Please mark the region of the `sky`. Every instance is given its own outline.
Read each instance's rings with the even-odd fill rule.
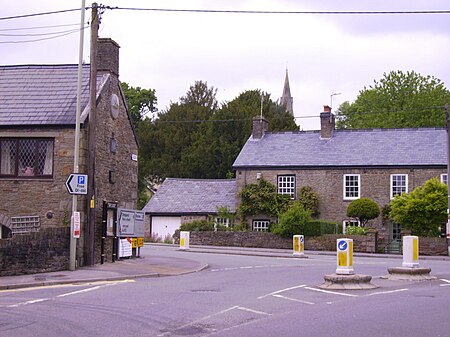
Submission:
[[[217,89],[217,98],[220,103],[230,101],[246,90],[259,89],[271,94],[272,100],[277,100],[282,94],[285,75],[288,70],[294,115],[302,130],[320,129],[319,115],[325,105],[331,105],[334,112],[344,101],[353,102],[361,90],[382,78],[384,73],[397,70],[408,71],[413,70],[423,75],[431,75],[442,80],[450,89],[450,14],[356,15],[204,13],[108,9],[102,14],[99,36],[111,38],[120,45],[120,80],[132,86],[156,90],[158,111],[164,111],[186,93],[191,85],[200,80]],[[77,64],[79,57],[81,11],[12,19],[7,17],[29,14],[81,8],[81,0],[29,0],[9,1],[3,0],[0,22],[0,65],[30,64]],[[193,9],[265,11],[394,11],[450,10],[450,1],[444,0],[227,0],[104,0],[103,5],[126,8]],[[83,60],[89,63],[89,28],[84,31]],[[90,11],[86,11],[86,24],[90,17]]]

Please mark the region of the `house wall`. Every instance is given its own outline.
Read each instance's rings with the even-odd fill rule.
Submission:
[[[277,175],[295,175],[296,179],[296,198],[301,188],[305,186],[311,186],[315,192],[319,195],[320,201],[320,218],[326,220],[333,221],[340,223],[347,219],[346,212],[348,205],[352,200],[344,200],[343,193],[343,184],[344,174],[359,174],[361,187],[360,192],[360,197],[373,199],[382,208],[390,202],[390,174],[408,174],[408,191],[410,191],[426,182],[428,180],[435,177],[440,177],[440,174],[446,173],[446,168],[438,169],[424,169],[394,168],[390,169],[376,168],[369,168],[367,169],[343,169],[277,170],[238,169],[236,175],[237,191],[240,192],[244,186],[257,182],[257,173],[260,173],[262,178],[277,186]],[[387,229],[382,225],[381,216],[369,222],[370,226],[374,226],[380,230],[380,238],[382,239],[389,235]],[[239,198],[236,196],[238,203]]]

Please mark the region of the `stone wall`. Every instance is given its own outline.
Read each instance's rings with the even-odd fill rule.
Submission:
[[[216,232],[199,231],[195,232],[190,232],[190,244],[195,245],[227,246],[232,247],[264,248],[283,249],[293,249],[293,240],[279,237],[280,236],[267,232],[236,232],[220,231]],[[376,253],[376,232],[363,236],[349,236],[328,234],[318,237],[305,237],[305,250],[332,251],[336,251],[336,239],[344,237],[354,239],[354,252]],[[179,244],[179,231],[176,231],[174,238],[176,244]]]
[[[23,235],[16,235],[9,239],[0,240],[0,276],[9,276],[14,275],[29,274],[67,270],[69,265],[69,235],[70,229],[67,227],[53,228],[44,229],[39,232]]]
[[[445,238],[436,238],[420,237],[419,240],[419,250],[421,255],[435,255],[448,256],[448,246],[447,239]]]

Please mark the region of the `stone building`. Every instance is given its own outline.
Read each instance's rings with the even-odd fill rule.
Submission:
[[[320,196],[320,218],[348,225],[355,225],[354,220],[346,218],[347,205],[353,200],[363,197],[373,199],[381,208],[389,203],[394,196],[411,191],[431,178],[438,177],[443,181],[447,182],[447,134],[444,128],[391,129],[335,130],[334,117],[329,107],[325,106],[321,116],[321,131],[283,132],[268,132],[268,122],[258,117],[253,120],[253,132],[235,161],[233,167],[236,171],[236,191],[241,191],[243,187],[263,178],[278,187],[278,193],[290,195],[292,199],[297,199],[299,190],[304,186],[309,186]],[[387,242],[398,239],[399,227],[394,224],[383,225],[381,217],[371,221],[369,225],[378,227]],[[268,226],[271,219],[262,214],[249,219],[251,227],[260,229]]]
[[[68,252],[69,230],[72,211],[72,197],[64,186],[68,176],[73,172],[77,91],[77,77],[78,65],[14,65],[16,66],[0,66],[0,187],[0,260],[1,270],[19,268],[18,273],[28,272],[22,267],[17,267],[21,263],[20,259],[11,264],[8,254],[20,253],[28,262],[28,270],[45,270],[51,264],[51,270],[68,269]],[[94,191],[95,203],[94,252],[95,262],[100,262],[100,246],[102,234],[102,201],[115,201],[118,207],[135,209],[137,199],[137,166],[138,142],[119,81],[119,46],[113,40],[102,38],[98,40],[96,87],[96,122]],[[90,65],[83,65],[81,108],[79,173],[87,173],[88,148]],[[87,201],[85,196],[78,196],[78,209],[81,213],[81,236],[77,241],[77,253],[76,260],[79,266],[85,264],[86,250],[85,233],[87,217]],[[60,230],[58,240],[64,241],[65,246],[56,253],[44,245],[38,250],[39,240],[46,241],[46,235],[54,235]],[[104,246],[107,261],[112,259],[112,238],[107,238]],[[25,234],[30,236],[30,248],[25,252],[21,252]],[[21,237],[22,246],[14,245],[17,236]]]

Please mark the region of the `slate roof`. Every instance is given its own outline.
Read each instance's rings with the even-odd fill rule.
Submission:
[[[75,124],[77,92],[78,65],[19,65],[15,66],[0,66],[0,126],[23,125],[66,125]],[[82,75],[82,111],[87,106],[89,95],[89,65],[84,65]],[[99,76],[96,81],[99,82]]]
[[[320,131],[266,133],[262,139],[254,139],[250,137],[239,154],[233,165],[234,168],[253,167],[269,168],[292,167],[346,167],[353,166],[357,167],[378,166],[422,166],[447,165],[447,131],[443,128],[406,128],[404,129],[378,129],[356,130],[334,130],[332,139],[320,139]]]
[[[218,208],[224,206],[228,208],[230,212],[235,212],[236,207],[235,203],[236,195],[236,184],[235,180],[229,179],[189,179],[167,178],[163,183],[155,194],[143,209],[147,213],[158,214],[212,214],[216,213]]]

